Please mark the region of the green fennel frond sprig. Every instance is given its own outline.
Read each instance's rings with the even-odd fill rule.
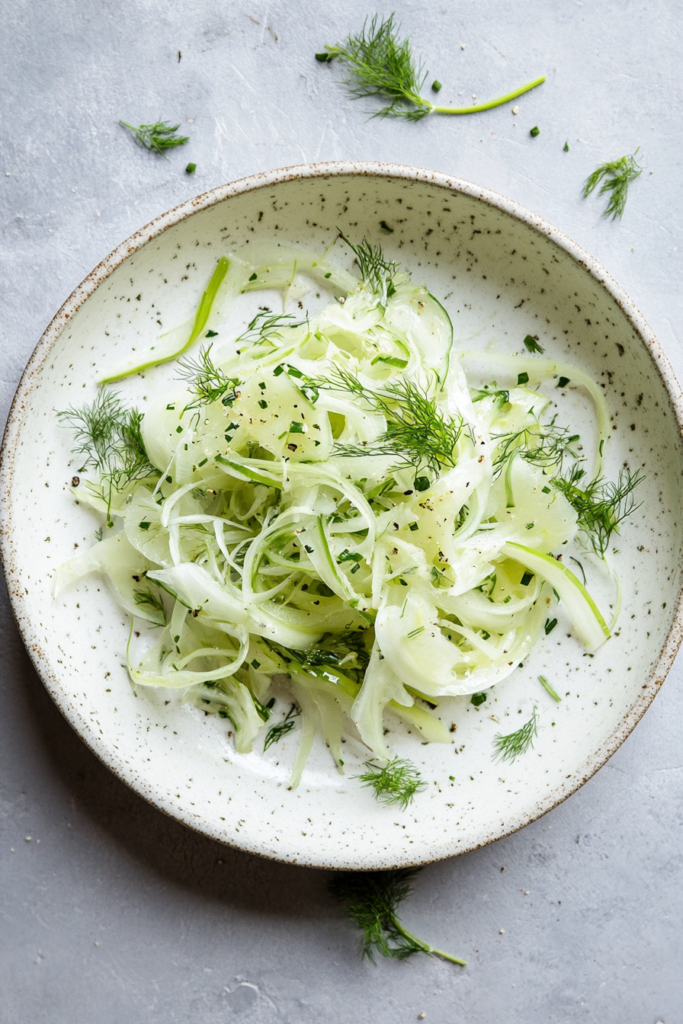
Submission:
[[[467,962],[428,944],[406,929],[398,919],[398,907],[412,891],[411,883],[418,869],[405,868],[384,871],[358,872],[344,872],[333,878],[328,885],[330,895],[344,905],[346,916],[359,927],[362,938],[362,956],[367,958],[376,966],[375,954],[403,960],[418,952],[439,957],[465,967]]]
[[[400,25],[394,25],[395,12],[385,18],[375,15],[364,23],[362,30],[355,35],[350,34],[344,42],[334,46],[326,45],[324,51],[316,54],[316,60],[326,63],[338,60],[347,66],[349,73],[345,81],[353,98],[379,96],[388,99],[389,103],[378,110],[374,116],[403,118],[410,121],[418,121],[432,113],[461,115],[481,112],[507,103],[543,83],[546,76],[539,77],[512,92],[485,103],[463,108],[452,108],[435,105],[420,95],[427,75],[423,63],[415,58],[409,38],[399,38]]]
[[[261,311],[253,318],[244,332],[235,339],[235,344],[261,345],[268,342],[271,337],[282,338],[282,332],[286,329],[293,329],[301,327],[308,323],[307,319],[299,320],[292,314],[274,314],[268,311]]]
[[[387,422],[387,431],[373,442],[359,445],[336,445],[334,451],[337,456],[358,457],[372,455],[393,455],[402,463],[412,466],[418,475],[423,468],[438,476],[443,466],[451,467],[455,465],[455,450],[464,428],[462,419],[445,416],[438,408],[435,400],[413,382],[406,378],[382,384],[381,390],[376,391],[366,387],[349,371],[336,367],[328,378],[315,379],[316,387],[348,392],[362,399],[374,410],[383,413]]]
[[[231,406],[237,398],[236,388],[240,386],[241,382],[238,378],[229,377],[215,365],[211,357],[211,346],[201,349],[197,358],[186,358],[179,360],[180,372],[179,376],[188,382],[188,391],[194,396],[194,400],[186,407],[191,409],[220,400],[224,406]]]
[[[512,762],[519,756],[525,753],[533,746],[533,742],[538,734],[538,716],[536,707],[534,707],[531,718],[516,732],[506,735],[497,734],[494,739],[494,761],[508,761]]]
[[[99,472],[103,498],[107,503],[107,521],[109,526],[113,526],[110,513],[113,494],[135,480],[159,474],[148,458],[141,430],[143,415],[138,410],[125,408],[117,392],[101,390],[91,405],[78,408],[71,407],[58,413],[58,418],[72,428],[74,432],[72,451],[81,460],[80,473],[92,468]]]
[[[587,198],[602,181],[599,195],[609,193],[609,201],[602,215],[614,219],[623,217],[630,183],[641,175],[643,169],[637,162],[636,157],[639,151],[639,146],[633,154],[625,155],[614,161],[602,163],[589,176],[586,180],[583,187],[583,197]]]
[[[578,514],[578,526],[589,542],[595,554],[604,559],[612,535],[619,532],[620,524],[640,506],[635,503],[634,491],[644,478],[640,472],[632,473],[628,470],[621,470],[616,482],[606,481],[601,477],[581,486],[585,472],[575,465],[566,478],[558,477],[553,480],[554,486],[563,493]]]
[[[266,752],[270,746],[278,742],[295,727],[295,718],[300,715],[300,710],[293,703],[282,722],[273,726],[269,729],[264,742],[263,751]]]
[[[394,295],[396,290],[394,282],[398,269],[398,263],[385,258],[381,246],[372,246],[365,238],[359,245],[355,245],[339,231],[339,236],[353,252],[363,280],[378,297],[380,305],[385,309],[389,298]]]
[[[375,798],[386,803],[398,805],[405,810],[411,802],[416,794],[426,788],[426,784],[415,766],[408,761],[395,757],[382,768],[369,761],[364,763],[368,771],[354,777],[361,781],[362,785],[373,788]]]
[[[189,141],[189,137],[183,137],[176,134],[181,124],[171,125],[166,121],[158,121],[152,124],[143,124],[135,126],[120,119],[119,123],[130,130],[134,135],[136,140],[140,146],[150,151],[164,155],[166,150],[183,145]]]

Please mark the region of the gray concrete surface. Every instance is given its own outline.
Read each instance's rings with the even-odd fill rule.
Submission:
[[[325,895],[325,874],[272,864],[218,846],[167,820],[122,786],[82,745],[50,702],[27,659],[3,596],[0,778],[0,1023],[5,1024],[160,1024],[164,1022],[406,1024],[426,1012],[426,1024],[675,1023],[683,1020],[681,945],[683,898],[683,765],[681,735],[683,661],[679,661],[657,701],[627,743],[583,790],[542,820],[490,848],[424,870],[405,915],[410,927],[470,960],[465,970],[431,959],[370,965],[359,960],[355,933]],[[606,2],[394,0],[400,16],[449,99],[489,98],[546,71],[548,83],[521,101],[517,118],[507,108],[470,118],[409,123],[366,120],[363,103],[351,104],[336,84],[339,74],[312,61],[314,51],[359,26],[368,10],[361,2],[160,0],[6,0],[1,9],[0,163],[2,411],[5,415],[24,364],[51,316],[89,270],[127,235],[162,211],[198,191],[264,168],[334,158],[394,160],[448,171],[502,192],[548,218],[601,260],[644,311],[683,380],[681,217],[681,4],[668,0]],[[596,164],[639,146],[647,169],[634,186],[624,219],[615,225],[600,218],[600,202],[580,199],[580,183]],[[180,119],[192,142],[165,161],[139,150],[116,122],[117,118],[148,120],[159,116]],[[183,174],[190,158],[198,164],[194,179]]]

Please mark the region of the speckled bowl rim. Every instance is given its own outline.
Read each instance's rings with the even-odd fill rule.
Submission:
[[[5,572],[12,609],[24,643],[35,668],[56,705],[91,751],[120,779],[153,806],[205,836],[273,860],[260,841],[246,836],[240,843],[228,842],[209,827],[203,827],[181,810],[171,814],[153,792],[143,791],[135,784],[121,756],[106,747],[95,731],[85,735],[75,724],[68,701],[51,666],[41,659],[38,632],[28,617],[22,589],[18,584],[12,541],[11,502],[14,459],[30,394],[52,349],[75,313],[120,264],[150,241],[193,214],[233,197],[290,181],[347,176],[366,176],[420,182],[463,194],[499,210],[524,223],[551,240],[581,266],[603,287],[618,305],[652,357],[667,392],[679,429],[683,435],[683,392],[656,337],[635,304],[605,269],[571,238],[523,206],[491,190],[444,173],[413,166],[378,162],[335,161],[291,166],[255,174],[215,188],[186,201],[159,216],[125,240],[97,266],[71,294],[49,324],[27,364],[12,403],[0,452],[0,552]],[[468,852],[516,832],[560,804],[591,778],[629,736],[653,700],[672,665],[683,638],[683,585],[679,592],[676,613],[657,662],[639,696],[610,736],[566,781],[559,796],[556,791],[539,801],[533,811],[521,814],[481,842],[437,857],[416,858],[415,863],[425,863]],[[283,857],[277,859],[314,867],[330,867],[311,857]],[[347,864],[334,864],[335,868],[361,868],[351,858]]]

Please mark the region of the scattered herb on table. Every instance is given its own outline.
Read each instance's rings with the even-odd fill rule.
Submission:
[[[609,201],[602,215],[614,219],[622,217],[624,212],[630,183],[642,174],[642,168],[636,160],[639,148],[633,154],[624,156],[614,161],[604,163],[598,166],[586,180],[583,189],[583,197],[587,198],[601,182],[600,195],[609,193]]]
[[[525,753],[533,746],[533,742],[538,733],[538,717],[536,708],[534,708],[531,718],[516,732],[506,735],[497,734],[494,740],[495,755],[494,760],[508,761],[512,762],[519,756]]]
[[[370,762],[365,762],[368,771],[356,777],[365,785],[374,788],[376,798],[390,804],[398,804],[403,810],[407,807],[417,793],[427,787],[426,783],[421,779],[419,771],[408,761],[398,758],[393,758],[383,769]]]
[[[345,872],[333,878],[329,884],[329,893],[345,906],[345,913],[358,927],[362,934],[362,955],[376,965],[375,954],[403,960],[417,952],[440,957],[465,967],[466,962],[428,944],[403,927],[397,915],[398,906],[411,893],[411,882],[417,873],[416,869],[407,868],[383,871],[359,872]]]
[[[166,121],[159,121],[152,124],[143,124],[135,126],[120,119],[120,123],[131,131],[140,145],[147,150],[163,154],[165,150],[183,145],[189,141],[189,137],[183,137],[176,134],[181,124],[173,126]]]
[[[388,105],[380,108],[374,116],[395,117],[416,121],[432,113],[460,115],[480,112],[502,105],[531,90],[545,81],[545,76],[537,78],[512,92],[485,103],[463,108],[456,108],[437,106],[420,95],[427,76],[422,62],[415,59],[409,38],[399,38],[399,26],[395,26],[393,13],[386,18],[374,15],[371,20],[366,20],[360,33],[348,36],[344,43],[333,46],[326,46],[324,51],[316,54],[316,60],[326,63],[338,60],[348,66],[349,72],[346,82],[353,98],[368,96],[379,96],[389,100]]]

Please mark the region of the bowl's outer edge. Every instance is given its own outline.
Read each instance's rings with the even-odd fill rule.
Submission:
[[[65,301],[44,332],[24,369],[9,414],[0,451],[0,549],[13,613],[25,645],[36,670],[64,717],[75,727],[51,666],[42,654],[34,628],[27,619],[12,546],[11,494],[14,458],[27,401],[45,362],[66,325],[82,305],[124,260],[171,227],[195,213],[218,204],[231,197],[288,181],[353,175],[404,179],[422,182],[467,195],[504,212],[526,224],[555,243],[588,272],[614,299],[648,350],[666,388],[679,429],[683,436],[683,391],[664,352],[649,325],[628,295],[599,263],[568,236],[520,204],[488,189],[445,173],[407,165],[375,162],[338,161],[290,166],[252,175],[207,191],[167,211],[134,233],[102,260]],[[469,847],[452,851],[460,855],[512,834],[559,805],[599,770],[631,733],[655,697],[673,663],[683,638],[683,586],[679,593],[675,616],[658,660],[640,696],[605,743],[572,774],[559,794],[555,791],[538,804],[532,816],[524,816]],[[96,734],[87,736],[75,729],[89,748],[124,782],[156,808],[168,813],[152,793],[141,791],[128,776],[124,763],[116,764],[111,751],[100,748]],[[287,855],[277,859],[312,867],[341,869],[367,867],[351,860],[332,864],[306,857]],[[180,813],[171,816],[212,839],[226,840]],[[241,841],[230,843],[248,852],[273,859],[258,842]],[[428,858],[416,858],[415,864],[436,860],[432,853]]]

